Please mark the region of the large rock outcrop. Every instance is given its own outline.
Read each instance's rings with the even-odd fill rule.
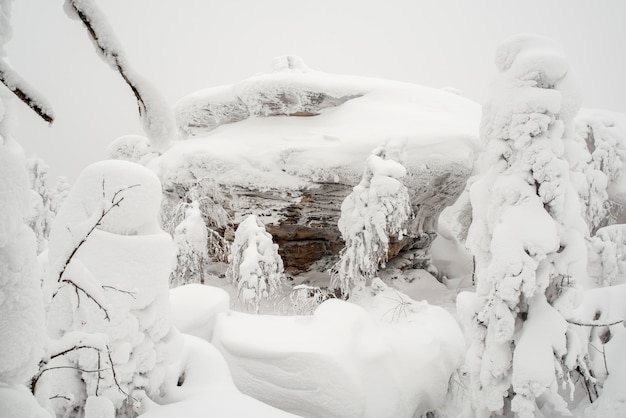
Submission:
[[[283,57],[275,62],[277,72],[248,79],[234,85],[201,91],[181,100],[176,109],[179,127],[185,138],[175,142],[169,150],[149,164],[161,178],[171,206],[179,200],[206,198],[226,209],[232,223],[236,224],[248,214],[253,213],[262,219],[280,247],[280,252],[288,272],[299,273],[310,269],[325,271],[344,244],[337,227],[342,201],[361,178],[367,157],[374,148],[384,144],[395,149],[396,159],[407,168],[408,174],[403,180],[409,190],[415,219],[407,237],[391,245],[391,257],[403,250],[410,263],[422,267],[429,267],[428,249],[436,234],[437,219],[442,210],[454,202],[463,189],[472,169],[477,143],[480,106],[453,93],[411,84],[364,78],[332,75],[311,71],[293,57]],[[229,237],[229,226],[222,225],[220,232]],[[216,224],[211,213],[205,213],[208,223]]]

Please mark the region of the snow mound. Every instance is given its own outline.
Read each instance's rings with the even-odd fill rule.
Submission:
[[[12,386],[8,386],[4,384],[0,384],[0,415],[4,418],[50,418],[51,416],[48,412],[41,407],[37,401],[25,386],[20,385]]]
[[[354,296],[357,304],[331,299],[319,306],[313,316],[284,317],[251,315],[233,312],[219,316],[215,326],[213,343],[224,355],[230,366],[236,384],[243,392],[286,411],[311,417],[407,417],[418,416],[441,405],[447,391],[449,377],[462,362],[465,346],[462,334],[453,318],[443,309],[414,301],[376,280],[373,286]]]
[[[177,372],[170,375],[163,387],[163,392],[167,395],[157,400],[161,405],[152,405],[140,416],[144,418],[168,418],[176,416],[193,418],[206,416],[207,411],[211,411],[211,416],[228,417],[265,417],[270,418],[293,417],[293,415],[279,410],[243,394],[237,390],[234,384],[228,367],[222,355],[209,343],[196,337],[188,335],[183,335],[184,345],[182,352],[173,368]]]
[[[214,287],[197,284],[188,284],[170,290],[170,301],[172,312],[172,321],[175,327],[183,333],[193,335],[208,341],[212,338],[214,323],[218,314],[229,310],[230,299],[228,294],[225,290]]]

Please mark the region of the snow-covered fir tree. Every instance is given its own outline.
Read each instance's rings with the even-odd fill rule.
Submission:
[[[56,394],[48,403],[58,416],[83,414],[90,398],[96,397],[119,417],[135,417],[145,398],[159,396],[161,386],[180,347],[180,337],[171,324],[168,281],[171,271],[174,248],[171,237],[159,228],[157,218],[162,198],[160,181],[152,171],[133,162],[107,160],[90,165],[82,172],[53,222],[50,237],[49,259],[44,284],[49,338],[47,360],[38,375],[35,392],[42,400]]]
[[[170,278],[170,286],[175,287],[183,284],[192,283],[204,283],[205,277],[206,264],[209,260],[208,255],[208,232],[205,224],[197,201],[193,201],[187,210],[185,219],[176,227],[173,237],[176,248],[176,268],[174,269]]]
[[[282,260],[278,252],[278,245],[273,243],[272,237],[266,230],[262,222],[254,215],[249,215],[237,228],[229,259],[230,263],[226,274],[229,280],[238,287],[239,297],[243,304],[254,308],[255,312],[259,313],[262,301],[270,299],[276,296],[285,279]]]
[[[186,219],[188,209],[192,203],[196,202],[207,232],[206,251],[208,258],[214,261],[227,262],[230,247],[224,236],[227,230],[232,231],[231,218],[224,208],[223,203],[227,198],[220,191],[214,182],[205,177],[197,178],[203,174],[194,171],[193,165],[179,175],[185,178],[198,179],[193,186],[181,190],[171,189],[165,190],[166,197],[161,208],[160,218],[163,229],[175,237],[178,226]]]
[[[344,296],[348,296],[354,287],[365,285],[375,277],[381,265],[385,264],[388,258],[390,238],[395,237],[399,240],[406,234],[408,223],[412,215],[408,191],[400,179],[407,174],[403,165],[391,158],[385,146],[381,146],[373,151],[368,158],[362,180],[345,199],[341,207],[341,216],[338,223],[339,229],[345,242],[345,246],[336,265],[331,270],[331,287],[339,288]]]
[[[497,50],[496,64],[499,71],[494,83],[494,93],[483,109],[481,136],[486,145],[483,174],[471,187],[473,219],[467,242],[476,259],[477,283],[471,346],[468,353],[468,366],[471,376],[472,416],[484,417],[512,411],[521,417],[567,413],[565,401],[558,395],[559,382],[570,382],[569,371],[578,368],[586,379],[590,377],[584,360],[585,350],[579,330],[569,326],[564,317],[570,311],[574,290],[577,286],[589,284],[586,275],[587,254],[584,237],[588,235],[577,193],[570,179],[570,168],[565,158],[565,138],[573,132],[572,121],[580,102],[579,92],[560,47],[550,40],[539,36],[519,35],[506,40]]]
[[[26,224],[25,219],[30,203],[28,180],[23,150],[12,136],[9,121],[10,100],[5,89],[0,87],[0,391],[0,415],[46,417],[47,413],[39,405],[27,388],[36,372],[44,353],[45,335],[45,316],[37,260],[37,243],[34,233]],[[11,14],[11,0],[0,0],[0,74],[5,85],[10,70],[4,63],[5,54],[4,46],[11,36],[10,18]],[[12,92],[21,87],[21,79],[13,77],[12,82],[7,85]],[[29,96],[34,104],[37,100],[37,96]]]

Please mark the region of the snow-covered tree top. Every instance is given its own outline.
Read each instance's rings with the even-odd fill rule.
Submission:
[[[400,82],[324,73],[308,69],[299,58],[289,56],[274,59],[274,73],[255,76],[232,85],[211,88],[190,95],[177,102],[176,111],[179,128],[191,138],[175,142],[165,154],[152,163],[164,182],[182,180],[181,168],[196,164],[204,166],[212,178],[224,184],[231,184],[276,187],[300,187],[311,180],[337,182],[358,183],[368,156],[372,149],[391,141],[404,143],[401,162],[408,170],[425,162],[436,160],[450,161],[471,167],[478,142],[479,105],[463,97],[441,90]]]

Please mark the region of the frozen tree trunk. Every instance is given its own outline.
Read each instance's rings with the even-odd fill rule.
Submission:
[[[565,411],[565,402],[557,393],[558,381],[570,382],[569,371],[577,367],[585,373],[584,349],[576,350],[571,347],[585,347],[585,342],[571,343],[580,336],[570,329],[563,316],[571,309],[571,294],[578,286],[586,284],[586,249],[584,238],[588,235],[577,194],[571,183],[569,165],[565,158],[564,139],[573,133],[572,121],[579,104],[578,90],[560,48],[548,39],[530,35],[520,35],[503,42],[496,54],[496,63],[499,70],[492,99],[484,108],[481,130],[482,139],[486,142],[485,172],[471,187],[473,222],[469,231],[468,242],[476,261],[477,284],[472,344],[467,356],[471,374],[473,407],[475,416],[486,416],[511,410],[521,417],[532,417],[539,413],[537,399],[541,397],[543,412],[549,415]]]

